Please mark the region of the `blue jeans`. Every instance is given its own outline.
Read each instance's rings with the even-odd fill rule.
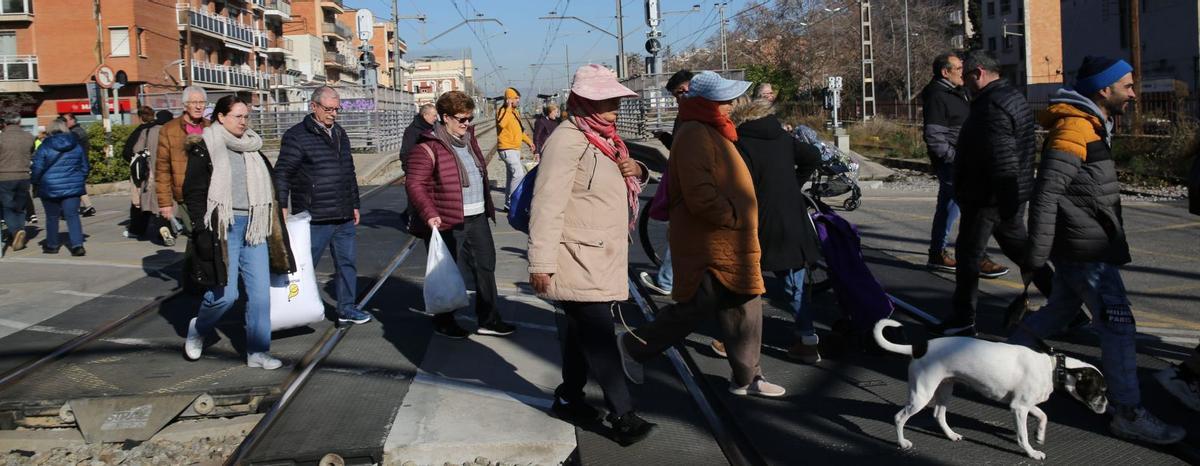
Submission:
[[[804,292],[804,284],[807,270],[803,268],[773,272],[777,277],[783,279],[786,293],[789,295],[794,317],[796,335],[802,337],[816,335],[811,312],[806,307]]]
[[[17,180],[15,181],[0,181],[0,211],[10,234],[14,234],[24,229],[28,201],[30,180]]]
[[[509,206],[511,196],[516,187],[520,184],[525,175],[525,168],[521,161],[521,151],[518,149],[499,150],[500,157],[506,166],[506,174],[505,207]]]
[[[268,246],[266,242],[253,246],[245,244],[244,238],[249,216],[234,216],[233,222],[227,234],[227,284],[222,287],[209,289],[204,293],[196,321],[196,331],[203,336],[211,332],[224,313],[232,307],[239,297],[238,284],[239,272],[247,297],[245,317],[246,333],[246,354],[269,352],[271,339],[270,302],[269,291],[270,287]]]
[[[662,256],[662,261],[657,274],[657,283],[659,287],[666,291],[670,292],[673,288],[673,274],[671,254],[670,249],[668,245]]]
[[[334,277],[338,313],[341,314],[354,309],[357,289],[356,250],[356,234],[354,221],[353,219],[340,223],[310,224],[311,238],[311,252],[314,269],[322,256],[325,249],[329,245],[335,268]]]
[[[936,173],[938,180],[938,186],[937,203],[932,225],[929,252],[931,256],[940,255],[946,248],[948,244],[948,239],[954,224],[960,216],[960,210],[954,198],[954,187],[953,183],[954,171],[954,164],[944,163],[938,163],[936,169]]]
[[[42,198],[46,219],[44,224],[46,230],[45,247],[55,249],[60,246],[59,231],[59,218],[64,216],[68,227],[68,246],[72,248],[82,246],[84,242],[81,220],[79,211],[80,203],[80,196],[55,199]]]
[[[1032,347],[1036,337],[1043,338],[1064,329],[1077,314],[1081,304],[1086,305],[1094,318],[1092,325],[1100,337],[1102,369],[1108,386],[1108,399],[1116,404],[1131,407],[1139,405],[1141,401],[1137,375],[1136,348],[1135,343],[1136,325],[1118,267],[1107,263],[1054,260],[1053,288],[1046,305],[1025,318],[1022,326],[1009,338],[1009,342]]]

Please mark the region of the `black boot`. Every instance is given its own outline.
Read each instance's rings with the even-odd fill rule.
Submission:
[[[641,418],[634,412],[631,411],[622,416],[618,417],[609,414],[608,420],[612,426],[614,433],[614,440],[622,446],[628,446],[636,443],[646,438],[658,425],[648,422]]]
[[[582,397],[576,398],[569,398],[561,396],[556,390],[555,398],[551,410],[559,419],[575,424],[583,425],[592,423],[598,421],[601,417],[600,411],[588,404]]]

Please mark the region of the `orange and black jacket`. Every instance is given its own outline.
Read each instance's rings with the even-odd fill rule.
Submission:
[[[1083,262],[1102,262],[1118,265],[1126,264],[1131,260],[1123,226],[1118,178],[1110,144],[1112,123],[1094,102],[1073,91],[1063,89],[1056,94],[1047,110],[1040,115],[1040,123],[1048,131],[1030,206],[1028,266],[1039,267],[1049,259]]]

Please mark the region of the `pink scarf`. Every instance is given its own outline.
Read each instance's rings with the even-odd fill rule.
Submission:
[[[576,95],[572,93],[568,99],[568,106],[571,110],[573,122],[582,131],[589,142],[615,163],[620,163],[630,158],[629,150],[617,133],[616,125],[600,116],[596,108],[596,102]],[[638,212],[638,197],[641,191],[640,180],[636,177],[630,176],[625,178],[630,212],[630,220],[629,227],[631,231],[636,227]]]

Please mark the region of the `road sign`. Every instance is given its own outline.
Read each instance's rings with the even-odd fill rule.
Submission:
[[[371,40],[373,36],[374,26],[374,18],[372,12],[366,9],[359,9],[356,14],[356,21],[358,32],[358,36],[360,40],[365,42]]]
[[[832,76],[827,78],[827,85],[831,91],[836,92],[840,91],[843,86],[843,78],[839,76]]]
[[[112,68],[106,65],[100,65],[96,70],[94,75],[96,83],[101,87],[106,88],[111,88],[116,81],[116,75]]]
[[[661,43],[658,39],[654,38],[649,38],[645,44],[645,48],[647,52],[653,55],[657,54],[661,49]]]

